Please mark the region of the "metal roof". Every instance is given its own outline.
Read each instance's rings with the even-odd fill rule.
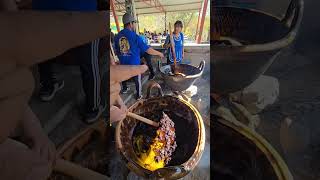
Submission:
[[[172,12],[187,11],[189,12],[194,11],[198,11],[201,9],[203,0],[179,0],[175,1],[171,0],[135,0],[135,6],[137,15],[150,14],[154,14],[168,12]],[[115,7],[117,15],[120,16],[124,14],[125,10],[125,0],[114,0],[115,2]]]

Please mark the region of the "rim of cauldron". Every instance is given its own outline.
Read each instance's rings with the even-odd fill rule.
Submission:
[[[136,102],[132,105],[131,104],[130,108],[142,102],[158,98],[167,97],[178,99],[182,103],[190,108],[195,114],[197,121],[198,127],[198,137],[197,144],[193,153],[188,159],[188,160],[183,163],[179,165],[171,166],[166,166],[162,168],[158,169],[154,171],[151,171],[141,166],[131,158],[128,158],[126,154],[121,151],[122,144],[119,133],[120,133],[122,124],[123,126],[123,121],[119,122],[119,123],[116,128],[116,145],[122,156],[124,156],[125,160],[131,163],[140,168],[140,170],[144,173],[151,175],[155,173],[160,170],[168,169],[172,168],[179,167],[185,170],[187,172],[182,172],[182,177],[183,177],[188,174],[190,170],[194,169],[194,168],[199,162],[202,156],[204,150],[205,144],[205,130],[202,118],[200,114],[196,108],[190,103],[186,101],[183,99],[170,95],[164,95],[160,97],[151,97],[146,99],[142,99]],[[197,158],[197,162],[195,162],[196,160]],[[189,163],[193,163],[193,165],[191,164]]]
[[[292,5],[293,2],[297,2],[297,8],[296,6],[297,11],[292,10],[295,14],[293,19],[296,18],[296,19],[290,28],[291,29],[287,34],[286,36],[278,40],[271,42],[263,43],[259,44],[255,44],[236,46],[211,46],[212,50],[216,54],[224,54],[226,53],[231,54],[241,52],[245,53],[256,52],[275,51],[273,50],[281,49],[286,47],[293,42],[297,35],[297,33],[301,24],[304,8],[304,1],[302,0],[293,0],[290,5]],[[268,16],[275,17],[264,12],[252,9],[230,6],[220,6],[216,8],[226,7],[240,9],[244,9],[259,13],[264,14]],[[286,17],[287,15],[290,12],[287,12]]]
[[[227,120],[222,118],[216,118],[215,122],[221,124],[234,130],[235,131],[248,139],[248,141],[252,141],[261,152],[263,152],[278,178],[281,178],[278,180],[293,180],[293,177],[287,165],[284,161],[280,155],[267,141],[267,140],[260,135],[256,132],[252,130],[248,127],[242,123],[238,121]]]
[[[159,70],[162,76],[170,77],[175,78],[186,79],[190,79],[197,78],[201,76],[203,72],[203,70],[200,70],[199,67],[197,67],[187,64],[176,64],[176,66],[181,66],[190,67],[197,70],[198,72],[199,70],[199,73],[191,75],[181,76],[176,76],[170,75],[164,72],[164,68],[165,69],[168,67],[172,67],[170,66],[172,65],[168,64],[160,67],[160,64],[159,66]],[[201,63],[200,64],[201,66]]]

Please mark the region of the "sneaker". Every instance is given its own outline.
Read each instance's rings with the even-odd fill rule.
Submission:
[[[141,100],[143,96],[141,95],[137,95],[136,98],[136,100]]]
[[[100,115],[101,117],[103,110],[104,112],[105,107],[99,106],[100,107],[96,110],[88,112],[85,115],[85,122],[89,124],[91,124],[97,121],[98,119],[99,121]]]
[[[45,83],[41,83],[40,92],[40,99],[43,101],[51,101],[54,97],[56,93],[64,87],[64,81],[58,81],[54,83],[53,86],[49,85]]]
[[[127,94],[129,92],[130,88],[128,86],[126,89],[122,89],[120,93],[123,94]]]
[[[155,77],[155,75],[149,75],[148,81],[149,80],[153,80]]]

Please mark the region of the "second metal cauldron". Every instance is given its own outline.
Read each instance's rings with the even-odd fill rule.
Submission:
[[[190,66],[192,65],[182,64],[178,64],[176,65],[176,69],[177,71],[186,75],[185,77],[181,76],[174,76],[169,74],[170,71],[171,73],[171,65],[166,65],[161,67],[161,63],[159,61],[158,67],[162,77],[163,78],[165,83],[174,91],[183,91],[187,89],[192,85],[193,85],[196,80],[202,75],[205,66],[205,62],[206,61],[202,60],[199,65],[198,67]]]
[[[278,56],[282,49],[286,48],[292,43],[296,36],[301,23],[304,5],[303,0],[292,0],[292,1],[283,20],[280,20],[270,15],[259,12],[249,9],[225,6],[219,6],[213,8],[214,17],[213,22],[213,36],[227,37],[237,41],[242,44],[222,45],[216,42],[220,42],[214,39],[212,40],[211,51],[212,66],[213,71],[211,79],[213,79],[213,92],[219,94],[226,94],[238,91],[249,85],[268,69],[268,68]]]

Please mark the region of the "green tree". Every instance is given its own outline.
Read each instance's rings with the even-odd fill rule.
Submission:
[[[167,13],[167,23],[165,27],[165,16],[164,14],[145,15],[141,15],[137,18],[139,18],[139,28],[140,32],[143,32],[145,28],[147,31],[159,33],[165,31],[166,26],[168,30],[169,28],[169,22],[170,22],[173,29],[173,24],[178,20],[182,21],[184,25],[183,33],[187,36],[192,40],[196,40],[195,39],[198,17],[199,12],[170,12],[172,13]],[[209,32],[210,26],[210,16],[208,12],[205,21],[202,36],[202,40],[204,41],[208,39]]]

